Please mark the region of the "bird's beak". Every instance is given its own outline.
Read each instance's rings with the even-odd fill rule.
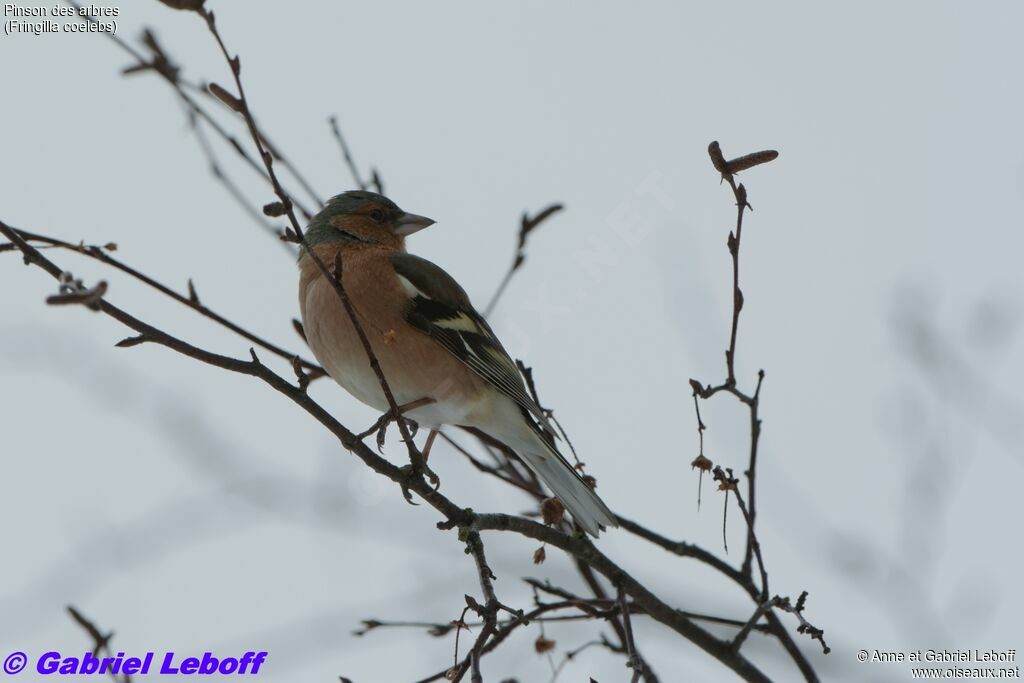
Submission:
[[[404,213],[397,218],[394,233],[400,236],[406,236],[414,233],[435,223],[433,219],[423,216],[410,213]]]

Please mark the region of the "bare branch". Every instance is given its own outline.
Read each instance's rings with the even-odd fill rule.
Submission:
[[[522,216],[516,249],[512,264],[483,312],[485,317],[490,317],[502,295],[515,273],[524,264],[526,257],[525,249],[528,237],[540,224],[565,207],[561,204],[556,203],[547,207],[531,218],[525,211]]]
[[[104,634],[96,625],[73,606],[68,605],[66,609],[74,621],[85,630],[93,642],[91,650],[93,656],[98,657],[101,651],[112,657],[113,655],[110,642],[114,635],[114,631]],[[99,673],[108,673],[111,679],[116,683],[131,683],[131,676],[127,673],[123,673],[120,678],[113,670],[99,671]]]

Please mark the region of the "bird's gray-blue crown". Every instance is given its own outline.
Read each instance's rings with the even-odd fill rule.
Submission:
[[[343,192],[331,198],[320,212],[311,220],[306,229],[306,241],[311,246],[327,243],[346,244],[361,242],[366,243],[380,242],[387,235],[403,237],[435,223],[431,219],[404,211],[382,194],[361,190]]]

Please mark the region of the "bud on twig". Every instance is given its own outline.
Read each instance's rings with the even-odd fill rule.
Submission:
[[[216,83],[210,82],[207,87],[209,91],[219,100],[227,106],[236,112],[242,113],[244,108],[241,100],[230,93],[224,88]]]
[[[745,155],[728,161],[727,166],[731,173],[736,173],[773,160],[779,156],[778,152],[774,150],[765,150]]]
[[[729,175],[730,173],[727,163],[723,155],[719,144],[716,140],[709,144],[708,151],[715,169],[724,175]]]
[[[279,201],[274,201],[263,206],[262,210],[265,215],[272,217],[280,217],[286,213],[286,209],[283,203]]]
[[[563,518],[565,509],[561,501],[556,498],[547,498],[542,501],[541,508],[542,517],[545,524],[550,525],[557,525]]]

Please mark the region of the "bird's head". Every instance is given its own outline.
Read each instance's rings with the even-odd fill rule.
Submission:
[[[394,202],[380,194],[367,191],[347,191],[330,199],[325,206],[308,224],[305,235],[310,246],[325,244],[337,244],[343,246],[375,245],[401,247],[404,237],[435,223],[432,219],[403,211]]]

